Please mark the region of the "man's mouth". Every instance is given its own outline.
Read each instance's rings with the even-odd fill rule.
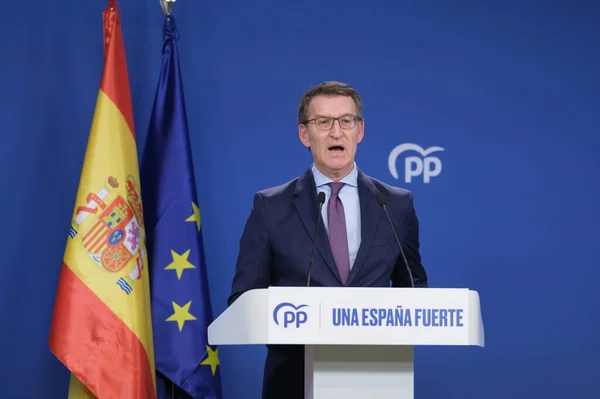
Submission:
[[[330,151],[337,153],[342,153],[344,151],[344,147],[343,146],[339,146],[335,145],[337,146],[331,146],[327,149]]]

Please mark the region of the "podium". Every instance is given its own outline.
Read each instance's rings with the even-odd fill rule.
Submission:
[[[317,287],[271,287],[248,291],[240,296],[233,304],[214,320],[208,329],[208,342],[212,345],[305,344],[305,399],[339,398],[352,399],[379,398],[414,399],[414,345],[484,346],[484,333],[478,292],[467,289]]]

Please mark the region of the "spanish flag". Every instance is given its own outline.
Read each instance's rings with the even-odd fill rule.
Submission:
[[[112,398],[145,399],[156,397],[152,327],[144,223],[133,116],[124,46],[119,18],[120,14],[116,1],[110,0],[103,14],[104,30],[104,68],[82,170],[72,219],[61,269],[49,339],[50,350],[71,372],[69,398]]]

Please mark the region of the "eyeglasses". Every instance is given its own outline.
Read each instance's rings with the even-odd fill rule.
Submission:
[[[317,129],[322,130],[328,130],[332,129],[335,121],[338,120],[339,124],[342,129],[350,129],[356,127],[358,121],[362,120],[362,118],[357,116],[351,115],[346,115],[335,118],[331,117],[319,117],[308,120],[303,123],[305,124],[314,121]]]

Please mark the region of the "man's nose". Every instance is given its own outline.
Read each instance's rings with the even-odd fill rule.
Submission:
[[[330,131],[330,135],[335,138],[339,138],[343,136],[344,133],[339,122],[339,120],[334,120],[333,123],[333,125]]]

